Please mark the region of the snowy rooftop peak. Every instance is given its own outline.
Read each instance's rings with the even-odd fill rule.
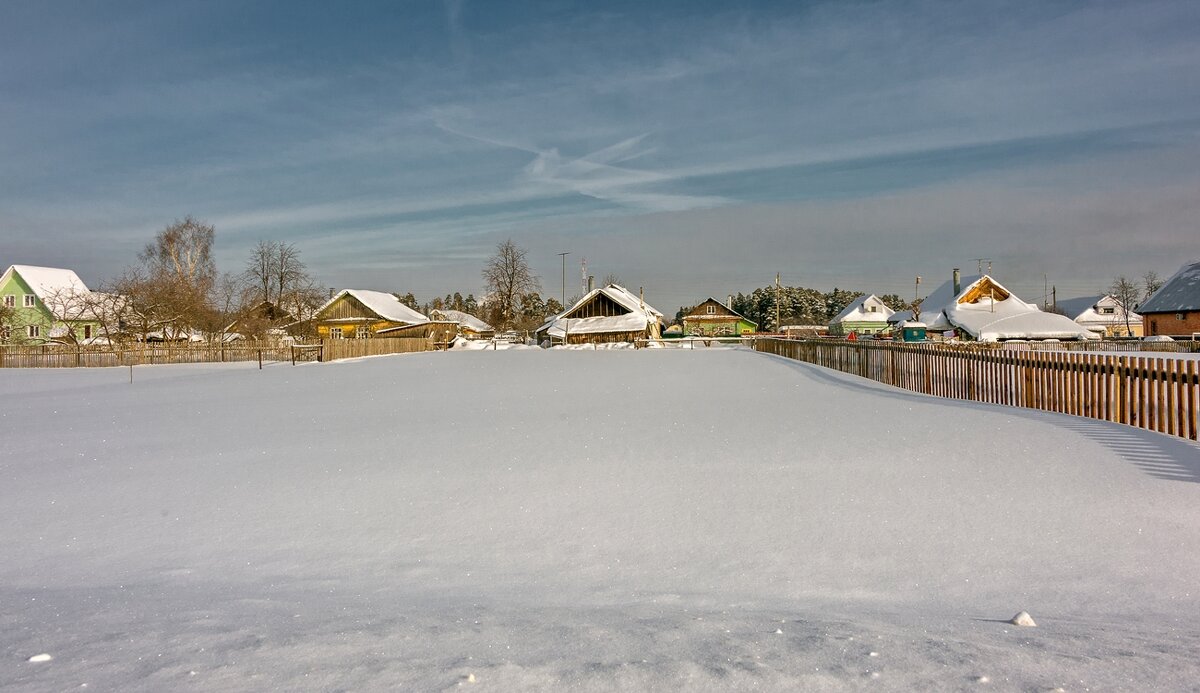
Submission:
[[[345,296],[351,296],[382,318],[394,322],[410,324],[416,324],[429,322],[428,318],[404,304],[393,294],[377,291],[358,289],[344,289],[328,301],[318,312],[323,310]]]
[[[1147,313],[1178,312],[1200,310],[1200,259],[1187,263],[1163,284],[1163,286],[1137,308],[1139,313]]]
[[[7,280],[12,273],[17,273],[29,286],[32,291],[44,302],[49,297],[55,294],[72,293],[87,293],[89,289],[73,270],[68,269],[21,265],[12,265],[4,274],[3,280]]]

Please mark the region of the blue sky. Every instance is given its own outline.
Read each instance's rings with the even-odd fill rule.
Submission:
[[[1028,300],[1041,300],[1044,274],[1064,297],[1099,291],[1117,274],[1170,273],[1200,252],[1200,3],[1192,2],[570,2],[293,2],[6,3],[0,12],[0,262],[70,266],[92,285],[116,276],[160,228],[189,213],[216,225],[219,268],[236,272],[259,238],[293,242],[317,279],[329,286],[411,291],[424,299],[454,291],[481,292],[480,266],[498,242],[511,237],[525,248],[549,295],[560,293],[560,252],[568,251],[569,294],[578,287],[580,258],[599,279],[613,273],[663,310],[764,285],[779,271],[787,284],[908,293],[918,273],[929,283],[990,257],[996,276]]]

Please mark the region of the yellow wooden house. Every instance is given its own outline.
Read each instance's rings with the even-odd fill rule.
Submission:
[[[317,311],[313,321],[320,339],[342,339],[369,338],[384,330],[428,323],[427,317],[402,303],[395,295],[383,292],[357,289],[343,289]]]

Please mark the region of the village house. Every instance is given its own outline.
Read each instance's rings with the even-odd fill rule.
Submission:
[[[852,334],[878,334],[888,330],[888,318],[895,312],[873,294],[859,296],[829,322],[829,334],[842,336]]]
[[[758,325],[730,307],[710,297],[695,307],[684,316],[682,334],[701,336],[736,336],[756,332]]]
[[[51,342],[86,343],[99,338],[103,327],[101,319],[105,313],[105,295],[91,292],[74,271],[67,269],[20,265],[11,265],[0,278],[0,302],[13,313],[11,320],[0,326],[0,341],[43,343]]]
[[[1200,332],[1200,261],[1194,261],[1186,264],[1163,284],[1164,285],[1137,308],[1143,319],[1144,333],[1147,337],[1160,335],[1189,337]]]
[[[1098,295],[1058,301],[1055,307],[1064,315],[1089,330],[1102,337],[1142,336],[1142,315],[1126,309],[1115,297],[1108,295]]]
[[[368,338],[384,331],[410,327],[430,322],[427,317],[405,305],[394,294],[360,289],[344,289],[333,297],[317,311],[313,320],[318,336],[323,339],[333,339]],[[409,336],[394,333],[393,336]]]
[[[550,319],[535,332],[538,342],[577,344],[591,343],[632,342],[643,339],[661,339],[663,317],[662,313],[645,303],[643,298],[616,284],[610,284],[604,287],[592,290],[564,312]]]
[[[461,311],[449,309],[434,309],[430,311],[430,316],[433,320],[451,322],[456,323],[458,335],[470,340],[481,339],[490,339],[495,336],[495,329],[489,324],[474,315]]]
[[[989,275],[970,278],[964,283],[959,271],[955,268],[952,280],[945,283],[923,301],[919,319],[926,324],[930,335],[953,330],[960,337],[983,342],[1014,340],[1080,340],[1097,339],[1096,335],[1065,316],[1042,311],[1035,305],[1023,301]]]

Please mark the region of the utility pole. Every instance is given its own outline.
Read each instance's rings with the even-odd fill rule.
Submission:
[[[1044,273],[1044,283],[1043,306],[1043,310],[1046,310],[1048,307],[1049,293],[1048,281],[1048,277],[1046,273]]]
[[[919,308],[918,301],[920,300],[919,295],[919,288],[922,278],[918,275],[915,280],[914,300],[912,306],[912,319],[914,322],[919,321]]]
[[[557,254],[562,258],[562,304],[564,309],[566,308],[565,303],[565,257],[571,253],[566,252],[562,252]]]
[[[780,317],[780,293],[781,289],[780,280],[780,275],[777,271],[776,282],[775,310],[776,324],[776,331],[781,334],[783,333]]]

